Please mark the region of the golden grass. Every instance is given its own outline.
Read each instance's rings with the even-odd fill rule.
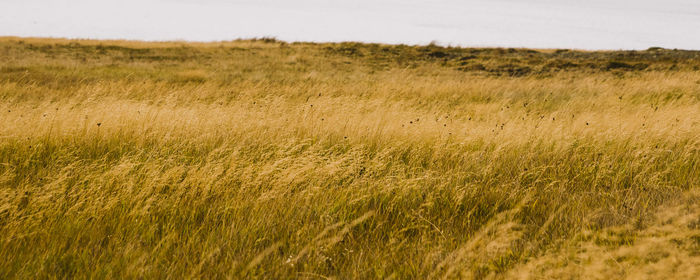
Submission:
[[[429,47],[421,57],[422,47],[286,43],[260,40],[201,44],[1,38],[0,49],[0,278],[426,278],[542,277],[601,278],[698,276],[696,271],[673,269],[673,258],[698,258],[697,227],[683,226],[691,217],[670,206],[691,200],[700,183],[700,77],[693,54],[668,51],[669,60],[650,60],[648,68],[551,70],[539,66],[529,52],[517,53],[479,57],[487,67],[464,72],[460,56],[444,57],[436,52],[467,52],[471,50]],[[644,245],[666,218],[655,215],[659,208],[667,216],[683,216],[652,249],[660,252],[650,273],[648,261],[617,260]],[[572,57],[548,57],[547,62],[576,59],[578,65],[605,65],[613,52],[573,52]],[[513,62],[531,66],[525,72],[508,68]],[[672,254],[678,241],[686,251]],[[588,264],[596,270],[580,269],[578,263]],[[556,52],[535,52],[542,56],[556,56]],[[587,253],[571,249],[589,246]],[[376,49],[393,56],[378,55]]]

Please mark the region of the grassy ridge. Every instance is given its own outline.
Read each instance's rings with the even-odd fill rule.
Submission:
[[[658,207],[688,200],[700,183],[700,80],[698,52],[652,49],[642,52],[597,52],[392,46],[353,44],[289,44],[268,39],[205,44],[79,41],[6,38],[0,40],[0,234],[0,278],[126,277],[133,278],[235,278],[332,277],[347,278],[502,277],[517,272],[545,275],[542,269],[527,269],[538,263],[565,269],[568,263],[590,264],[566,249],[591,239],[614,249],[633,245],[655,221]],[[599,277],[626,277],[635,268],[655,263],[640,260],[628,269],[602,267]],[[670,231],[686,234],[688,256],[697,256],[697,247],[691,246],[698,227],[687,226]],[[564,276],[585,277],[580,271],[563,269]]]

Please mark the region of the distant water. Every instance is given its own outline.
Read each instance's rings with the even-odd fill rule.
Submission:
[[[65,37],[76,38],[207,41],[269,36],[288,41],[354,41],[417,44],[426,44],[434,40],[442,45],[598,49],[645,49],[652,46],[671,48],[700,49],[700,0],[606,0],[448,0],[428,1],[406,0],[234,0],[0,0],[0,35]]]

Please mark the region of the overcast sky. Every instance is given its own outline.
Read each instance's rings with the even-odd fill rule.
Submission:
[[[598,49],[645,49],[651,46],[690,49],[700,49],[700,0],[462,0],[442,0],[430,1],[408,0],[151,0],[0,0],[0,35],[110,39],[214,41],[269,36],[288,41],[353,41],[416,44],[426,44],[434,40],[442,45]]]

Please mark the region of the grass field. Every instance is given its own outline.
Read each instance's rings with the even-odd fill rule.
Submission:
[[[341,278],[574,278],[700,278],[700,52],[652,48],[646,51],[587,52],[567,50],[471,49],[419,46],[288,43],[264,39],[216,43],[93,41],[0,37],[0,279],[73,278]]]

